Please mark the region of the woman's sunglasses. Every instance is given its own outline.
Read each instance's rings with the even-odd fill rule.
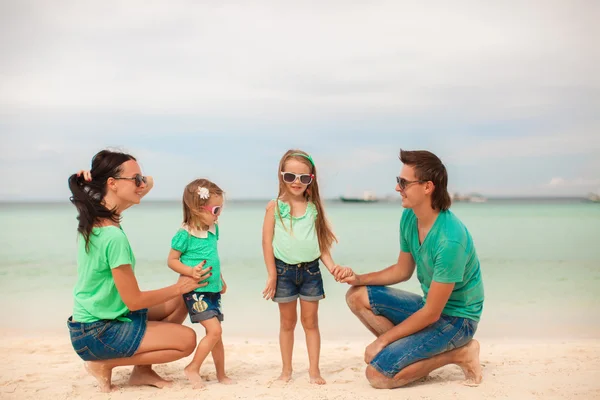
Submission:
[[[404,190],[409,186],[414,183],[424,183],[428,181],[423,180],[415,180],[413,181],[407,180],[398,176],[396,177],[397,183],[398,185],[401,190]]]
[[[139,187],[143,184],[142,183],[146,184],[147,183],[147,179],[146,177],[141,175],[142,174],[137,174],[133,177],[113,177],[114,179],[119,180],[130,180],[134,181],[136,186]]]
[[[216,216],[219,215],[222,209],[222,206],[201,206],[204,210],[209,211],[212,215]]]
[[[312,181],[314,179],[314,175],[312,174],[297,174],[289,172],[281,172],[282,178],[285,183],[293,183],[298,179],[301,184],[305,185],[309,185]]]

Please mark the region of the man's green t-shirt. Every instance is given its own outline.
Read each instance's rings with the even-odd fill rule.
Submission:
[[[74,290],[74,298],[73,321],[88,323],[104,319],[111,320],[121,317],[129,312],[120,295],[115,285],[111,270],[122,265],[130,265],[135,270],[135,258],[126,235],[121,228],[114,226],[94,227],[90,236],[89,251],[86,251],[85,239],[80,234],[78,242],[78,278]]]
[[[440,212],[434,224],[421,245],[420,243],[416,216],[412,209],[405,209],[402,215],[400,225],[400,241],[401,251],[411,253],[416,263],[417,276],[426,299],[432,281],[443,283],[456,283],[442,314],[466,318],[479,321],[482,311],[484,299],[484,289],[481,274],[479,260],[470,234],[462,222],[449,210]]]

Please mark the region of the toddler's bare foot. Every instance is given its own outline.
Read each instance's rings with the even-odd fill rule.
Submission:
[[[313,371],[309,371],[310,383],[313,384],[321,385],[326,384],[326,382],[322,377],[318,368],[317,370]]]
[[[199,373],[199,368],[195,367],[190,364],[184,369],[184,373],[188,379],[191,383],[193,388],[196,389],[203,389],[205,388],[204,383]]]
[[[84,363],[85,368],[88,373],[97,379],[99,385],[100,391],[105,393],[110,392],[117,388],[111,384],[112,367],[106,366],[103,362],[93,361],[89,361]]]
[[[129,380],[129,384],[133,386],[145,386],[143,385],[153,386],[159,388],[167,387],[172,385],[172,381],[161,378],[151,367],[150,365],[144,365],[140,366],[134,366],[132,373]]]
[[[221,376],[217,376],[217,378],[220,384],[221,383],[227,385],[235,384],[236,382],[227,376],[225,375]]]
[[[292,374],[292,370],[282,370],[282,371],[281,375],[276,379],[278,380],[286,382],[288,382],[291,380]]]
[[[465,380],[464,384],[468,386],[478,386],[482,381],[482,369],[479,360],[480,346],[477,340],[471,340],[469,343],[460,349],[460,353],[461,361],[457,363],[462,369],[465,376]]]

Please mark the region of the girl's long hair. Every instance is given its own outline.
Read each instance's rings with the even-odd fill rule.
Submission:
[[[102,150],[93,157],[90,170],[92,179],[90,182],[85,181],[83,175],[78,177],[75,173],[68,178],[68,184],[72,195],[70,198],[71,203],[76,207],[78,214],[77,218],[78,222],[77,231],[84,237],[86,246],[86,251],[89,251],[90,237],[93,228],[103,219],[110,219],[116,223],[120,222],[120,217],[116,210],[110,210],[105,206],[103,201],[107,190],[106,186],[108,178],[113,177],[119,177],[122,170],[122,164],[130,160],[137,160],[129,154],[107,150]]]
[[[315,224],[319,245],[320,249],[322,253],[327,252],[331,249],[334,241],[337,242],[337,239],[325,215],[325,211],[321,199],[319,192],[317,171],[315,166],[308,160],[309,155],[305,151],[294,149],[290,149],[284,154],[279,163],[278,174],[279,189],[278,198],[281,198],[286,192],[286,187],[280,172],[285,172],[284,167],[286,162],[291,159],[296,160],[308,166],[311,172],[314,176],[313,180],[308,186],[304,193],[306,200],[313,203],[317,210],[317,217]],[[283,220],[279,211],[279,207],[276,207],[277,214],[283,225]],[[290,218],[290,230],[292,228]]]

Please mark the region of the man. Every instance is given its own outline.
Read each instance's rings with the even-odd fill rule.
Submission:
[[[472,339],[482,312],[484,293],[479,261],[470,234],[462,223],[449,209],[451,202],[447,189],[447,171],[439,158],[428,151],[400,151],[400,160],[404,164],[395,189],[400,193],[404,210],[400,223],[400,253],[396,263],[380,271],[359,275],[352,271],[341,281],[352,285],[346,296],[350,309],[377,338],[365,349],[366,377],[374,388],[394,388],[402,386],[426,376],[433,370],[451,363],[461,367],[469,384],[479,384],[482,379],[479,357],[479,343]],[[416,269],[424,297],[386,286],[409,280]]]

